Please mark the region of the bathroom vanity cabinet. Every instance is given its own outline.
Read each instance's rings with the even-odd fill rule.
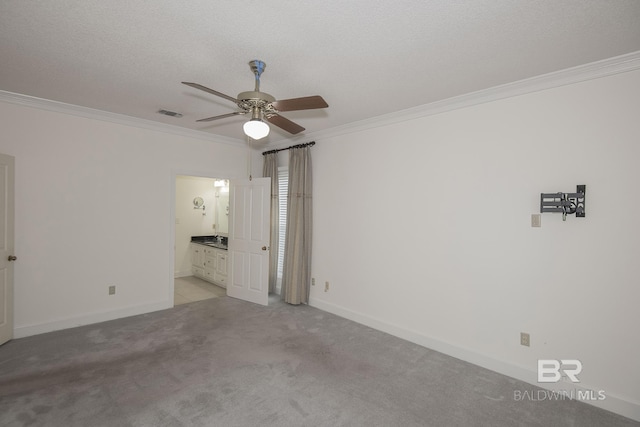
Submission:
[[[192,271],[193,275],[203,279],[221,287],[226,288],[227,284],[227,269],[228,263],[227,250],[208,246],[203,244],[191,242],[191,253]]]

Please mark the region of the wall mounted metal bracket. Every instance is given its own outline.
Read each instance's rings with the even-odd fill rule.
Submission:
[[[576,217],[585,217],[585,203],[586,185],[577,185],[577,189],[575,193],[541,193],[540,204],[540,213],[555,212],[563,213],[563,221],[565,221],[567,214],[576,214]]]

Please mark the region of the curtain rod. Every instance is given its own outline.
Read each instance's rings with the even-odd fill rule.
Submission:
[[[315,141],[311,141],[311,142],[290,146],[286,148],[276,149],[264,152],[261,154],[265,155],[282,151],[292,149],[298,148],[302,148],[315,145]]]

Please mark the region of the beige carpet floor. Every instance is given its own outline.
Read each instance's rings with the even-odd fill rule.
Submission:
[[[0,346],[0,426],[120,427],[137,426],[368,426],[400,427],[425,426],[563,426],[596,427],[639,426],[636,422],[586,404],[570,400],[546,401],[515,400],[514,393],[535,387],[308,306],[292,306],[273,299],[267,308],[225,296],[185,304],[163,311],[14,340]]]

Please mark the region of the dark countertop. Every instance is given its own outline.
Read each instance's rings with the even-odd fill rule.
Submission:
[[[211,247],[224,250],[228,250],[228,237],[218,237],[220,236],[191,236],[191,243],[194,243]]]

